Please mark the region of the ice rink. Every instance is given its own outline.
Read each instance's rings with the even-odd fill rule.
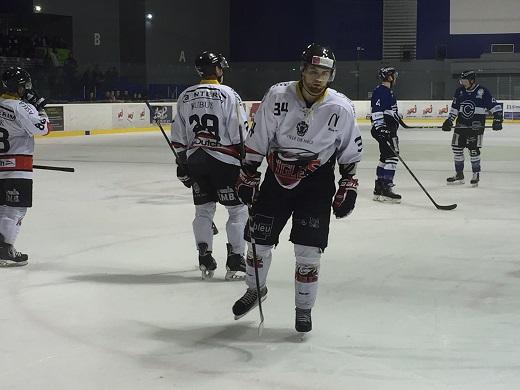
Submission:
[[[319,294],[313,313],[314,330],[302,340],[294,330],[293,248],[286,228],[274,256],[268,280],[269,294],[264,304],[265,328],[262,337],[257,335],[258,310],[235,322],[230,307],[245,291],[244,282],[225,282],[225,208],[217,208],[216,223],[221,233],[215,237],[214,254],[219,264],[213,281],[201,282],[191,227],[193,212],[190,193],[176,178],[171,152],[159,132],[149,133],[38,139],[35,157],[38,164],[76,167],[76,173],[35,171],[34,207],[27,214],[16,247],[30,256],[29,266],[0,269],[0,390],[113,389],[231,389],[474,390],[520,389],[520,125],[506,125],[502,132],[485,132],[480,187],[446,186],[445,178],[453,173],[450,135],[439,130],[401,130],[401,155],[439,204],[459,204],[455,211],[437,211],[400,163],[396,177],[396,191],[404,197],[401,205],[382,204],[371,200],[378,154],[367,127],[363,126],[365,154],[358,173],[360,185],[356,210],[349,218],[332,221],[329,245],[322,258]],[[469,184],[470,168],[466,153],[466,177]]]

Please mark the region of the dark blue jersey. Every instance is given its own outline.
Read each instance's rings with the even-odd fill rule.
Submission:
[[[398,118],[398,110],[396,97],[391,89],[381,83],[380,85],[375,88],[372,94],[371,103],[371,120],[374,127],[377,128],[384,125],[391,130],[397,130],[399,125]]]
[[[457,120],[455,123],[466,126],[472,126],[473,122],[478,122],[483,125],[485,124],[485,119],[488,111],[492,114],[503,111],[501,105],[497,103],[487,88],[486,88],[477,84],[472,89],[467,90],[463,87],[459,87],[455,92],[450,111],[450,119],[453,121]]]

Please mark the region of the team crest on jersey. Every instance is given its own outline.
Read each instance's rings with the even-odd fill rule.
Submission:
[[[479,89],[477,92],[477,96],[476,97],[480,99],[484,98],[483,97],[484,91],[483,89]]]
[[[306,133],[308,130],[308,125],[305,121],[301,121],[297,124],[296,129],[297,127],[297,135],[301,137],[303,137]]]
[[[470,100],[466,100],[461,103],[459,112],[460,112],[463,118],[467,119],[471,119],[473,116],[475,112],[475,106],[474,102]]]

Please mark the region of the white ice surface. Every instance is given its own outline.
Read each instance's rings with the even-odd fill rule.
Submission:
[[[502,131],[485,133],[480,187],[446,187],[445,178],[453,172],[449,134],[436,130],[401,130],[401,155],[439,204],[458,203],[456,211],[437,211],[400,163],[395,188],[404,197],[401,206],[375,203],[371,195],[377,159],[376,146],[364,127],[365,156],[358,173],[360,183],[357,207],[352,217],[332,221],[329,244],[322,261],[318,299],[313,312],[314,330],[302,340],[294,331],[293,249],[285,229],[268,277],[269,297],[264,303],[265,327],[262,338],[257,335],[258,314],[256,310],[237,322],[232,318],[231,305],[245,290],[243,282],[225,282],[225,209],[217,208],[216,222],[221,232],[215,238],[214,253],[219,265],[213,282],[200,281],[191,227],[193,211],[190,193],[176,179],[171,153],[160,133],[38,139],[36,163],[76,167],[76,174],[41,171],[35,173],[34,206],[27,214],[16,247],[30,255],[29,266],[0,270],[0,390],[31,389],[289,389],[418,390],[427,389],[488,390],[520,388],[520,126],[509,125]]]

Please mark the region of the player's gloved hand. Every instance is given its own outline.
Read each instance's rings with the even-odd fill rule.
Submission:
[[[257,170],[258,165],[250,165],[245,163],[241,169],[235,187],[235,189],[241,202],[247,205],[252,205],[256,199],[258,195],[261,175]]]
[[[497,131],[502,130],[503,126],[502,127],[503,120],[503,116],[502,112],[498,112],[494,114],[492,126],[492,130]]]
[[[46,99],[42,97],[39,96],[35,90],[31,89],[27,89],[24,94],[22,98],[24,101],[31,104],[39,111],[43,109],[47,103]]]
[[[353,177],[354,176],[348,176],[340,179],[338,183],[339,187],[336,193],[332,204],[333,212],[337,219],[343,218],[351,214],[355,207],[357,195],[358,180]]]
[[[186,164],[181,164],[177,166],[177,177],[182,183],[185,187],[189,188],[192,186],[193,182],[188,172],[188,170]]]
[[[449,118],[445,120],[442,126],[442,131],[447,131],[447,132],[451,131],[451,129],[453,125],[453,121]]]
[[[387,143],[391,141],[391,137],[390,130],[384,125],[375,128],[375,135],[378,140],[382,142]]]

